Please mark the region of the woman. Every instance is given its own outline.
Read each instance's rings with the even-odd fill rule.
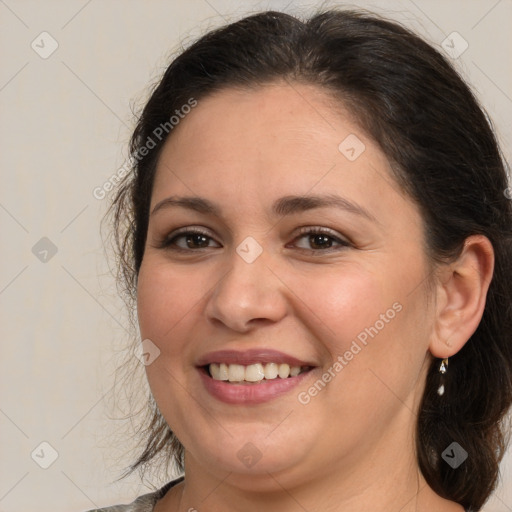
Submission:
[[[405,28],[370,14],[350,11],[327,11],[304,22],[283,13],[267,12],[249,17],[205,35],[172,62],[144,108],[132,139],[133,172],[112,204],[123,275],[137,305],[143,358],[154,403],[144,449],[130,470],[145,468],[156,456],[174,460],[186,475],[128,505],[108,509],[114,511],[363,511],[479,511],[497,483],[498,466],[506,446],[504,418],[512,398],[511,208],[502,158],[489,122],[469,89],[439,53]]]

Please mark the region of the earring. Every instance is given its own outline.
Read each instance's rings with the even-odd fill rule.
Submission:
[[[442,361],[439,368],[439,373],[441,374],[440,381],[441,383],[437,391],[438,395],[442,396],[444,394],[445,390],[444,382],[445,380],[444,375],[446,374],[448,366],[448,358],[446,358],[442,360]]]

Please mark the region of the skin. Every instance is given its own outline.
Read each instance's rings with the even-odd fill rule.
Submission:
[[[431,357],[448,357],[459,351],[479,324],[493,267],[492,246],[484,236],[469,237],[460,258],[433,271],[425,255],[422,218],[415,203],[401,191],[393,179],[386,156],[349,115],[324,92],[312,86],[278,83],[251,90],[226,89],[202,100],[172,132],[159,159],[150,208],[171,196],[202,196],[219,206],[220,217],[177,206],[161,208],[150,216],[147,243],[138,281],[138,313],[142,338],[152,340],[161,354],[146,368],[149,384],[162,414],[185,447],[186,481],[170,490],[156,505],[155,511],[299,511],[463,511],[461,506],[437,496],[420,474],[414,450],[416,418]],[[224,349],[242,350],[267,346],[316,364],[297,389],[261,405],[228,405],[213,398],[203,387],[195,363],[206,352]],[[306,406],[297,400],[298,392],[305,391],[347,351],[354,339],[397,303],[403,307]],[[277,216],[271,212],[272,203],[282,196],[336,193],[368,211],[375,220],[332,206]],[[172,247],[161,248],[161,242],[180,227],[197,226],[208,233],[205,249],[181,236]],[[352,162],[337,147],[351,133],[365,144],[365,150]],[[254,262],[248,264],[235,250],[250,235],[264,250]],[[297,230],[303,226],[331,228],[330,250]],[[236,455],[250,441],[262,458],[248,469]],[[427,288],[428,277],[435,285]]]

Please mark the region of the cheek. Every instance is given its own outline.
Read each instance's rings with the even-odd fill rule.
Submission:
[[[309,327],[316,332],[333,356],[337,355],[347,349],[353,339],[367,327],[379,319],[379,315],[393,306],[393,292],[383,281],[382,274],[376,274],[361,267],[357,268],[352,267],[345,269],[340,266],[327,271],[325,267],[311,275],[298,274],[289,280],[295,283],[296,295],[304,302],[302,321],[311,322]]]
[[[188,380],[187,372],[192,371],[192,367],[185,363],[193,358],[190,354],[193,347],[190,341],[197,325],[197,308],[203,307],[202,299],[206,291],[200,280],[198,272],[186,266],[173,266],[150,256],[143,260],[138,278],[137,295],[137,311],[141,340],[150,339],[160,350],[159,355],[153,362],[145,367],[147,377],[153,396],[168,422],[172,422],[173,429],[186,422],[186,408],[177,406],[180,402],[189,398],[194,392],[193,388],[185,391],[185,384]]]
[[[148,338],[157,341],[163,341],[173,334],[171,332],[182,330],[187,321],[187,317],[192,316],[195,308],[201,306],[201,301],[206,291],[198,278],[198,273],[185,266],[173,267],[165,263],[154,262],[150,258],[144,260],[139,273],[137,291],[137,312],[142,339]]]
[[[412,293],[422,269],[411,264],[408,268],[388,262],[385,268],[378,269],[352,265],[346,270],[340,267],[330,272],[324,271],[309,275],[290,276],[288,282],[295,282],[297,296],[303,299],[301,320],[306,326],[321,342],[329,355],[330,363],[323,369],[337,376],[343,374],[343,378],[335,379],[336,383],[332,388],[343,394],[365,400],[374,393],[375,386],[382,386],[384,395],[387,391],[378,378],[405,393],[413,384],[426,353],[429,335],[424,300],[419,289]],[[333,368],[335,361],[341,364]],[[339,399],[333,395],[333,401]],[[400,360],[402,365],[395,364]]]

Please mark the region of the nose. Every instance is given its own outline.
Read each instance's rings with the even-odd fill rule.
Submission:
[[[214,287],[205,307],[205,313],[210,321],[217,324],[221,323],[228,328],[241,333],[249,331],[255,327],[278,322],[287,314],[287,303],[282,283],[274,272],[267,265],[267,259],[264,255],[265,251],[254,261],[250,263],[244,260],[234,249],[227,267]]]

